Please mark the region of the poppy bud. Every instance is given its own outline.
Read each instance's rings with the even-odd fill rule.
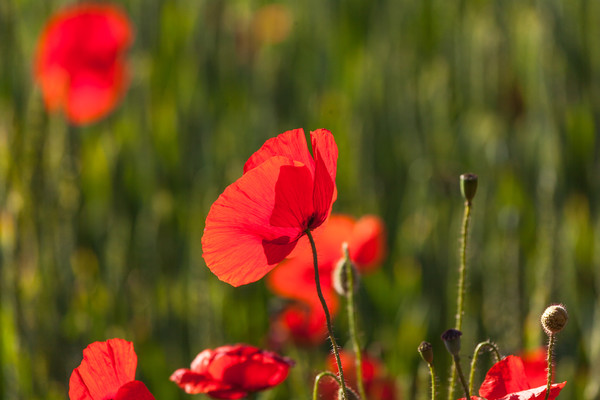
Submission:
[[[423,340],[419,346],[418,345],[418,350],[420,354],[424,361],[431,365],[433,361],[433,352],[432,345],[428,342],[424,341]]]
[[[470,173],[460,175],[460,185],[461,193],[464,199],[470,204],[476,193],[478,182],[478,176]]]
[[[349,296],[349,285],[347,272],[345,267],[347,263],[352,275],[353,289],[354,294],[358,289],[358,284],[359,276],[355,265],[350,259],[348,255],[348,245],[345,241],[342,246],[343,248],[344,257],[339,260],[333,272],[333,285],[336,292],[342,296]]]
[[[354,391],[349,387],[347,387],[347,389],[348,399],[345,400],[360,400],[360,398],[356,392]],[[340,387],[338,390],[338,394],[337,399],[340,400],[344,400],[343,389]]]
[[[441,335],[441,339],[443,340],[446,347],[449,353],[454,356],[458,356],[459,354],[461,345],[460,340],[460,336],[463,335],[461,331],[454,329],[448,329]]]
[[[567,322],[568,318],[568,314],[566,309],[563,305],[559,304],[555,304],[548,307],[544,312],[541,317],[541,323],[544,330],[548,335],[555,334],[559,332],[563,329]]]

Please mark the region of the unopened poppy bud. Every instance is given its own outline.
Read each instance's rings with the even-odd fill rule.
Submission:
[[[555,304],[548,307],[544,312],[541,317],[541,323],[544,330],[548,335],[555,334],[559,332],[563,329],[567,322],[568,318],[568,314],[566,309],[563,305],[559,304]]]
[[[348,400],[360,400],[360,398],[356,392],[354,391],[349,387],[347,387]],[[338,390],[338,394],[337,399],[340,400],[344,400],[343,391],[344,390],[340,387]]]
[[[433,351],[432,346],[429,342],[425,341],[422,341],[420,345],[418,346],[418,350],[420,354],[424,361],[431,365],[433,361]]]
[[[478,180],[478,176],[470,173],[460,175],[460,185],[461,193],[464,199],[470,204],[475,195],[477,190]]]
[[[349,286],[348,277],[346,269],[346,262],[350,269],[352,276],[353,287],[353,291],[355,294],[358,289],[358,283],[359,277],[357,270],[355,266],[350,259],[348,255],[348,250],[347,243],[344,242],[343,249],[344,257],[339,260],[334,269],[333,274],[333,285],[335,290],[339,295],[344,296],[348,296],[349,292]]]
[[[462,332],[458,330],[454,329],[448,329],[441,335],[441,339],[443,340],[446,347],[449,353],[454,356],[458,356],[460,351],[461,345],[460,339]]]

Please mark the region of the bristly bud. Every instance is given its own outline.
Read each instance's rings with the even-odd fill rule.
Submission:
[[[347,385],[346,389],[347,388],[348,399],[346,400],[360,400],[360,398],[358,394],[349,387]],[[337,399],[339,400],[343,400],[344,398],[343,393],[343,389],[340,387],[338,390],[338,394]]]
[[[462,332],[456,329],[448,329],[441,335],[441,339],[443,340],[446,347],[449,353],[454,356],[458,356],[460,351],[461,345],[460,339]]]
[[[544,330],[548,335],[555,334],[559,332],[563,329],[567,322],[568,318],[568,314],[565,306],[559,304],[555,304],[548,307],[544,312],[541,317],[541,323]]]
[[[430,366],[433,362],[433,351],[432,346],[429,342],[425,341],[422,341],[420,345],[418,346],[418,350],[420,354],[424,361],[428,363]]]
[[[475,195],[477,190],[478,180],[478,176],[470,173],[460,175],[460,184],[461,194],[468,204],[472,204],[471,203]]]
[[[349,296],[349,286],[347,272],[345,267],[346,262],[351,271],[353,287],[353,292],[356,293],[358,289],[359,275],[355,266],[350,259],[348,253],[348,246],[345,241],[342,246],[344,255],[337,263],[333,271],[333,285],[336,292],[342,296]]]

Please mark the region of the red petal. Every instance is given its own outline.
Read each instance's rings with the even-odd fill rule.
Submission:
[[[232,385],[227,384],[213,379],[206,373],[197,372],[189,369],[178,369],[171,375],[170,380],[174,382],[188,394],[194,394],[224,391],[228,391],[232,389]]]
[[[50,111],[63,107],[74,123],[85,123],[102,116],[113,108],[125,89],[123,54],[130,45],[133,37],[131,25],[126,15],[117,7],[109,5],[80,4],[68,8],[56,14],[49,22],[40,37],[37,48],[35,66],[35,77],[41,87],[46,105]],[[96,101],[92,101],[88,92],[98,94]]]
[[[281,192],[291,188],[290,177],[305,177],[308,173],[305,166],[298,165],[284,157],[273,157],[246,173],[226,189],[212,206],[207,217],[204,234],[202,240],[203,256],[207,265],[218,278],[234,286],[237,286],[253,282],[261,278],[291,252],[305,227],[293,225],[303,214],[302,197],[298,198],[296,203],[287,195]],[[306,187],[307,181],[303,179],[293,193],[312,190],[312,186]],[[273,221],[281,226],[274,226]]]
[[[327,218],[330,214],[333,202],[336,200],[337,192],[335,183],[337,163],[338,150],[332,134],[328,130],[320,129],[311,133],[315,165],[314,182],[313,201],[315,216],[310,228],[313,229],[321,225]]]
[[[479,390],[479,395],[489,400],[499,399],[509,394],[530,389],[525,372],[522,360],[516,356],[510,355],[495,364],[488,372]]]
[[[547,381],[547,350],[543,346],[534,351],[525,353],[521,356],[528,381],[531,387],[536,387],[545,385]]]
[[[69,386],[69,396],[71,400],[101,400],[114,397],[121,386],[134,380],[137,363],[137,357],[133,348],[133,344],[122,339],[111,339],[105,342],[95,342],[89,345],[83,352],[83,361],[71,374]]]
[[[123,385],[118,391],[115,400],[155,400],[154,396],[150,392],[145,385],[145,384],[139,381],[133,381]]]
[[[251,156],[244,166],[244,173],[254,168],[270,158],[274,156],[284,156],[291,160],[299,161],[308,167],[312,176],[314,169],[314,162],[309,152],[305,135],[303,129],[298,129],[287,131],[277,136],[266,141],[260,149]]]
[[[377,267],[384,257],[386,252],[385,229],[382,220],[378,217],[369,215],[361,218],[355,224],[349,244],[349,249],[350,257],[356,265],[360,272],[367,272],[372,270]]]
[[[538,387],[509,394],[497,400],[544,400],[546,393],[546,385]],[[559,395],[561,390],[565,386],[566,382],[557,384],[553,384],[551,387],[550,394],[547,400],[554,400]],[[492,399],[488,398],[488,400],[494,400]]]

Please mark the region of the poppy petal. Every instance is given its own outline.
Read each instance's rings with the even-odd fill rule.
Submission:
[[[137,363],[137,358],[131,342],[116,338],[103,342],[95,342],[89,345],[83,352],[83,359],[80,365],[71,374],[69,386],[69,396],[71,400],[100,400],[114,397],[121,386],[134,380]]]
[[[338,152],[337,146],[331,133],[324,129],[320,129],[311,133],[315,165],[313,200],[315,213],[314,218],[309,228],[313,229],[321,225],[326,220],[330,213],[333,203],[336,199],[337,195],[337,191],[335,183]]]
[[[118,391],[115,400],[155,400],[154,396],[150,392],[145,385],[145,384],[139,381],[133,381],[123,385]]]
[[[302,210],[297,210],[303,206],[289,203],[293,200],[278,192],[284,186],[289,187],[289,182],[280,182],[280,175],[301,177],[307,175],[306,167],[292,161],[285,157],[273,157],[250,170],[228,187],[213,204],[207,216],[204,234],[202,238],[203,256],[207,265],[218,278],[234,286],[238,286],[256,281],[261,278],[288,255],[302,234],[302,226],[289,226]],[[282,204],[293,207],[285,211]],[[273,226],[273,221],[281,226]]]
[[[174,382],[183,389],[186,393],[191,394],[207,393],[217,391],[231,389],[231,385],[227,385],[213,379],[207,374],[188,369],[182,369],[177,370],[171,375],[170,380]]]
[[[384,224],[379,217],[370,215],[360,218],[355,224],[349,244],[349,249],[350,257],[356,265],[360,272],[367,272],[373,270],[383,259],[386,253],[385,232]]]
[[[501,398],[496,400],[543,400],[545,399],[547,387],[544,384],[543,386],[508,394]],[[566,382],[561,382],[563,383],[553,384],[551,387],[550,394],[547,400],[554,400],[559,395],[561,390],[565,386]],[[488,398],[488,400],[495,400],[492,398]]]
[[[516,356],[510,355],[493,365],[486,375],[485,379],[480,388],[479,395],[489,400],[499,399],[509,394],[530,389],[531,387],[527,380],[522,360]]]
[[[531,387],[538,387],[546,384],[547,378],[547,350],[543,346],[535,350],[525,353],[520,356],[523,362],[526,376]]]
[[[274,156],[283,156],[302,163],[308,167],[311,172],[311,177],[314,170],[314,162],[309,152],[305,135],[304,130],[301,128],[288,131],[266,141],[261,148],[252,155],[244,165],[244,173],[254,168],[270,158]]]

